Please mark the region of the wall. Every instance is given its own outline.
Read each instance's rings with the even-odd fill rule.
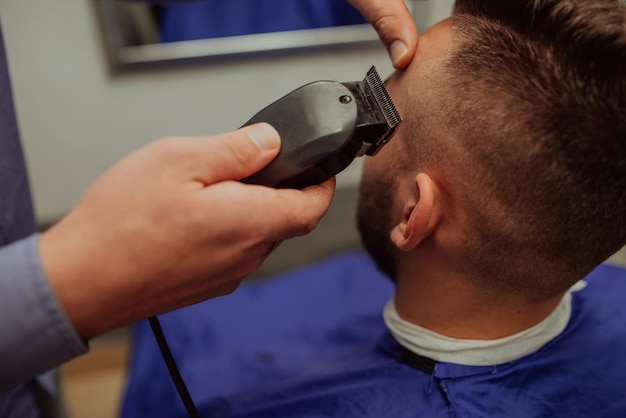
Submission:
[[[126,154],[163,135],[196,135],[223,132],[239,126],[263,106],[302,84],[319,79],[360,80],[370,65],[375,64],[383,75],[392,71],[383,47],[279,56],[268,59],[253,59],[112,76],[108,70],[103,44],[93,1],[77,0],[0,0],[0,16],[3,26],[20,128],[27,157],[38,220],[42,223],[53,221],[68,211],[88,186],[109,166]],[[432,0],[420,3],[420,20],[432,20],[447,13],[451,1]],[[359,171],[357,166],[339,180],[341,185],[353,185],[358,181]]]

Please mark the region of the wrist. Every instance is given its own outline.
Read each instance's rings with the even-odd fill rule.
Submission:
[[[90,244],[72,231],[68,232],[64,225],[56,225],[41,235],[39,242],[39,249],[42,265],[48,280],[59,302],[68,318],[82,339],[86,341],[121,324],[116,323],[117,319],[114,313],[104,311],[108,291],[96,285],[102,284],[102,279],[97,276],[103,273],[93,266],[97,256],[90,250]]]

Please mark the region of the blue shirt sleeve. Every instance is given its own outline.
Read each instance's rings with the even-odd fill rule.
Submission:
[[[82,340],[70,322],[56,297],[43,269],[39,255],[38,244],[39,235],[35,234],[0,249],[0,394],[32,379],[36,376],[88,351],[88,347]]]

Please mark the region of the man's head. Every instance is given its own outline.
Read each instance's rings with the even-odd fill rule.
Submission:
[[[457,0],[452,18],[430,29],[421,37],[416,57],[407,70],[392,77],[388,86],[405,120],[396,137],[376,156],[365,163],[358,222],[366,247],[371,251],[382,269],[394,278],[416,262],[432,262],[472,279],[482,287],[540,298],[552,296],[570,286],[626,243],[626,9],[616,0]]]

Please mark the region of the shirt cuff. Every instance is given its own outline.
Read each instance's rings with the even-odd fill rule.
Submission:
[[[35,234],[0,249],[0,394],[34,378],[39,374],[59,366],[65,362],[88,351],[88,346],[80,337],[61,306],[47,278],[41,262],[38,246],[39,235]]]

